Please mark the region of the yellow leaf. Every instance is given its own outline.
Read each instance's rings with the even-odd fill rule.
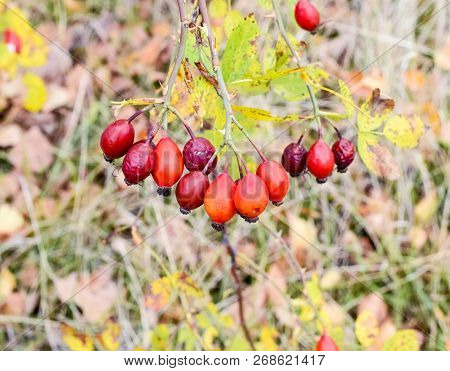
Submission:
[[[349,88],[344,81],[340,80],[339,79],[340,94],[341,94],[343,98],[342,100],[347,118],[352,119],[355,113],[355,105],[351,92]]]
[[[77,351],[94,351],[94,343],[92,338],[90,335],[81,333],[75,329],[67,325],[61,325],[61,329],[63,336],[63,340],[69,348],[70,350]]]
[[[332,324],[330,316],[327,310],[322,307],[319,312],[318,319],[317,318],[316,324],[318,332],[323,333],[324,331],[328,331],[331,327]]]
[[[153,281],[150,283],[146,297],[146,306],[156,311],[160,311],[162,309],[167,305],[171,295],[172,291],[171,283],[170,278],[164,277]]]
[[[215,350],[214,343],[215,338],[219,335],[219,334],[216,328],[214,327],[208,327],[205,331],[203,335],[203,341],[205,346],[207,350]]]
[[[359,314],[356,320],[355,325],[355,334],[358,340],[362,346],[366,348],[370,346],[374,341],[379,331],[377,320],[375,316],[370,310],[365,310]]]
[[[210,17],[215,19],[219,19],[224,18],[227,13],[228,7],[227,1],[225,0],[212,0],[209,5],[209,9]]]
[[[183,272],[175,272],[172,277],[172,281],[175,287],[185,294],[190,297],[202,297],[204,292],[198,287],[190,276]]]
[[[226,37],[229,37],[234,29],[243,21],[243,17],[241,13],[235,10],[230,10],[226,15],[224,23],[224,29]]]
[[[24,220],[21,214],[17,210],[17,209],[7,204],[2,204],[0,207],[0,236],[10,236],[18,231],[22,228],[24,224]]]
[[[279,123],[298,120],[303,118],[299,115],[287,115],[283,117],[272,115],[269,111],[262,109],[252,107],[238,106],[232,106],[234,113],[239,113],[249,119],[260,121]]]
[[[411,329],[404,330],[399,330],[385,343],[383,347],[383,351],[419,351],[420,348],[418,336],[416,331]]]
[[[400,170],[388,148],[381,144],[378,136],[375,134],[364,132],[358,132],[358,152],[362,160],[368,169],[376,175],[382,177],[392,180],[394,180],[398,178],[400,174]]]
[[[14,275],[5,267],[0,271],[0,307],[5,298],[7,297],[11,294],[16,287],[16,279]]]
[[[170,349],[168,349],[169,341],[169,336],[170,336],[168,327],[164,324],[158,324],[155,328],[151,333],[151,338],[152,350],[159,351],[166,351]]]
[[[424,125],[422,121],[419,117],[414,117],[409,120],[403,116],[397,115],[390,118],[385,124],[383,132],[387,139],[391,142],[398,147],[403,148],[412,148],[417,146],[420,139],[424,132]]]
[[[119,324],[116,322],[108,319],[105,329],[98,336],[99,341],[102,345],[104,349],[109,351],[113,351],[117,350],[120,346],[119,338],[121,329]]]
[[[375,89],[370,97],[361,105],[357,120],[358,130],[364,132],[372,131],[380,127],[385,121],[391,113],[396,103],[391,99],[381,98],[381,94],[379,89]]]
[[[34,74],[30,73],[26,73],[23,79],[27,92],[23,105],[24,108],[31,112],[38,112],[43,106],[47,98],[47,91],[44,83],[42,79],[38,76]]]
[[[306,282],[305,285],[305,290],[312,303],[317,307],[320,307],[324,302],[324,301],[320,287],[317,272],[313,272],[312,279]]]
[[[414,214],[418,222],[422,224],[424,223],[428,223],[435,214],[436,210],[439,205],[439,202],[437,196],[436,190],[432,189],[428,194],[417,203],[414,209]]]
[[[297,306],[298,304],[300,311],[299,317],[302,322],[307,322],[312,321],[315,317],[315,311],[314,309],[306,300],[302,299],[298,299],[294,302],[293,300],[293,304]]]
[[[276,329],[272,327],[265,326],[261,329],[260,342],[261,350],[266,351],[277,351],[278,347],[275,340],[277,333]]]

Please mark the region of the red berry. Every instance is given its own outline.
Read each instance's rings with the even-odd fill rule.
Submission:
[[[130,122],[126,119],[122,119],[111,123],[106,127],[101,136],[100,145],[103,151],[105,159],[109,161],[120,158],[120,157],[124,156],[131,147],[133,145],[135,132],[134,128]]]
[[[332,150],[337,167],[338,172],[342,173],[346,172],[349,165],[353,162],[355,155],[355,147],[353,143],[345,138],[341,138],[332,145]]]
[[[207,213],[213,221],[212,227],[218,231],[223,231],[225,223],[232,219],[236,212],[234,201],[234,197],[236,188],[236,184],[227,172],[220,174],[211,184],[205,193],[204,202],[204,206]]]
[[[122,166],[122,170],[125,177],[125,182],[129,185],[138,183],[149,176],[154,166],[154,152],[153,145],[146,140],[141,140],[143,141],[136,142],[129,150],[125,156]]]
[[[203,170],[215,152],[215,148],[206,138],[198,137],[194,137],[187,142],[183,150],[184,161],[186,168],[190,171],[203,171]],[[217,156],[209,166],[205,174],[210,174],[216,166],[217,162]]]
[[[339,351],[339,349],[333,339],[324,332],[320,339],[319,340],[316,345],[316,351]]]
[[[5,30],[3,34],[3,38],[5,43],[7,47],[10,52],[19,54],[21,51],[21,41],[18,35],[13,31],[9,30]]]
[[[238,213],[248,222],[251,223],[258,221],[258,216],[264,211],[267,206],[269,198],[269,193],[265,184],[259,177],[249,172],[237,185],[234,197],[234,203]]]
[[[320,15],[314,5],[308,0],[299,0],[296,5],[295,10],[295,17],[298,24],[302,29],[309,31],[313,31],[317,28],[320,23]]]
[[[292,177],[296,177],[304,173],[306,169],[306,161],[308,152],[302,144],[296,143],[290,143],[285,149],[282,156],[282,164],[285,169]]]
[[[318,183],[325,183],[327,179],[333,171],[334,163],[335,163],[333,154],[328,146],[321,138],[312,145],[308,153],[307,158],[307,166],[309,171],[315,176]]]
[[[194,171],[183,176],[177,185],[176,190],[176,197],[179,204],[181,213],[185,214],[189,214],[191,210],[193,210],[199,207],[203,204],[204,200],[205,194],[210,184],[207,176],[200,171]]]
[[[283,200],[287,193],[289,189],[289,178],[286,172],[282,166],[278,163],[274,161],[270,160],[271,161],[264,161],[259,165],[256,173],[258,177],[260,177],[266,185],[268,190],[270,200],[274,205],[278,206],[282,204]]]
[[[170,138],[164,137],[159,141],[154,150],[155,158],[154,168],[152,172],[152,175],[157,185],[159,186],[158,190],[158,194],[165,196],[169,196],[171,193],[171,188],[180,178],[183,172],[184,166],[182,154],[178,147]]]

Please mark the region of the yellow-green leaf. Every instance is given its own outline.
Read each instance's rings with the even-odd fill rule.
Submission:
[[[116,351],[120,346],[119,338],[121,329],[120,325],[116,322],[112,320],[108,320],[104,329],[98,336],[98,340],[105,350],[112,351]]]
[[[417,146],[424,132],[424,124],[420,118],[416,117],[409,119],[403,116],[397,115],[390,118],[385,124],[383,132],[387,139],[398,147],[403,148],[413,148]]]
[[[299,115],[287,115],[283,117],[272,115],[270,111],[258,108],[241,106],[232,106],[234,112],[242,115],[246,118],[251,120],[260,121],[279,123],[298,120],[302,119],[303,117]]]
[[[212,19],[213,18],[219,18],[217,19],[223,18],[227,14],[228,6],[227,1],[225,0],[212,0],[209,5],[209,13]]]
[[[165,324],[158,324],[151,333],[151,340],[152,350],[157,351],[168,351],[169,341],[169,335],[170,337],[168,326]]]
[[[398,178],[400,174],[400,170],[388,148],[387,148],[381,143],[378,135],[366,132],[358,132],[358,152],[362,160],[368,169],[376,175],[382,177],[392,180],[394,180]]]
[[[47,91],[44,82],[41,77],[31,73],[26,73],[23,79],[24,84],[26,88],[26,96],[22,106],[30,112],[38,112],[43,106],[47,98]]]
[[[379,89],[375,89],[370,97],[361,105],[357,120],[358,130],[363,132],[372,131],[380,127],[386,120],[391,113],[396,103],[391,99],[381,98],[381,94]]]
[[[312,276],[311,280],[308,280],[305,284],[305,291],[314,306],[319,307],[324,303],[324,301],[323,296],[320,288],[318,275],[315,271]]]
[[[242,22],[244,18],[240,12],[236,10],[230,10],[227,14],[224,21],[224,29],[226,37],[229,38],[234,29]]]
[[[339,80],[340,93],[343,98],[342,100],[347,118],[352,119],[355,113],[355,105],[351,92],[349,88],[345,82],[341,80]]]
[[[379,332],[379,329],[376,317],[370,310],[365,310],[359,314],[356,320],[355,325],[355,334],[358,340],[362,346],[366,348],[373,344],[374,341]]]
[[[260,350],[267,351],[274,351],[278,350],[278,347],[275,341],[276,335],[277,337],[277,332],[275,328],[266,326],[264,326],[261,330],[260,344],[259,342],[258,347]]]
[[[383,347],[383,351],[419,351],[420,348],[418,336],[416,331],[411,329],[404,330],[400,330],[395,333],[392,337],[387,340]]]
[[[61,325],[61,329],[63,336],[63,340],[69,348],[70,350],[77,351],[94,351],[94,343],[93,339],[90,335],[78,332],[77,330],[67,325]]]

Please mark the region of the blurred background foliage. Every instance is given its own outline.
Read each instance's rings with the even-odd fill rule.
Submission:
[[[98,145],[101,130],[118,115],[126,118],[135,111],[130,106],[116,112],[109,103],[127,98],[160,96],[177,38],[178,24],[176,4],[169,1],[101,0],[60,0],[49,2],[3,1],[0,14],[0,32],[12,27],[23,40],[22,53],[12,54],[0,40],[0,344],[11,349],[45,350],[49,349],[104,350],[129,349],[176,350],[207,349],[245,350],[250,349],[240,326],[234,284],[229,271],[230,263],[220,237],[210,228],[208,216],[200,209],[187,218],[181,215],[175,200],[161,200],[150,181],[142,187],[125,187],[121,173],[105,163]],[[450,133],[448,88],[450,67],[449,8],[443,0],[364,1],[360,0],[315,0],[326,26],[314,36],[298,30],[292,12],[294,0],[281,1],[286,25],[297,45],[306,63],[330,76],[325,82],[338,91],[338,79],[346,81],[356,102],[363,103],[375,88],[396,101],[396,111],[421,118],[426,128],[417,148],[404,150],[389,147],[398,172],[395,180],[377,178],[357,159],[345,177],[335,174],[327,184],[319,187],[309,175],[291,181],[291,191],[282,207],[270,209],[255,226],[237,220],[229,226],[229,241],[237,251],[239,273],[242,279],[246,321],[257,350],[311,350],[324,328],[343,349],[409,349],[438,350],[450,348],[449,276],[450,250],[449,225],[450,199],[448,194]],[[270,1],[210,1],[215,36],[223,52],[223,65],[243,62],[252,66],[250,76],[229,76],[227,82],[256,76],[258,68],[272,67],[280,47]],[[233,104],[269,111],[273,117],[310,112],[302,82],[280,77],[267,90],[260,85],[256,95],[245,86],[235,86]],[[240,119],[269,157],[279,159],[282,149],[305,131],[308,146],[316,138],[308,120],[289,127],[280,120],[263,120],[243,114]],[[261,36],[255,37],[255,60],[238,60],[224,50],[235,26],[252,12]],[[173,96],[194,129],[219,142],[220,138],[211,128],[220,126],[220,104],[201,101],[203,106],[182,104],[187,97]],[[171,135],[181,147],[188,138],[177,120],[170,122]],[[320,106],[343,113],[342,104],[321,93]],[[234,134],[251,167],[257,163],[242,135]],[[347,137],[356,139],[355,128],[345,119],[337,124]],[[136,119],[139,137],[146,134],[146,119]],[[330,143],[332,130],[325,135]]]

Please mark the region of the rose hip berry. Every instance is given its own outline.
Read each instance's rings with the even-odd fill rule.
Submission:
[[[276,206],[280,206],[289,189],[289,179],[288,175],[283,167],[278,163],[274,161],[270,160],[268,161],[264,161],[259,165],[257,170],[256,175],[261,178],[266,185],[269,194],[269,198],[272,203]]]
[[[318,351],[339,351],[339,349],[333,339],[324,332],[323,334],[317,343],[316,346],[315,350]]]
[[[299,142],[289,144],[284,150],[282,157],[282,164],[284,168],[292,177],[296,177],[302,174],[306,171],[306,161],[308,152],[305,147],[301,143],[301,137]]]
[[[100,143],[105,159],[110,162],[123,156],[124,156],[131,147],[133,145],[135,133],[134,128],[130,122],[124,118],[113,122],[106,127],[101,136]]]
[[[159,195],[170,196],[171,192],[171,188],[180,178],[183,172],[184,164],[181,152],[176,144],[169,138],[163,137],[158,143],[154,149],[155,159],[154,167],[152,173],[152,175],[156,183],[159,187],[157,191]]]
[[[264,211],[267,206],[269,198],[269,193],[266,184],[256,174],[249,173],[238,183],[234,197],[234,203],[237,211],[243,219],[250,223],[254,223],[258,221],[258,216]]]
[[[129,185],[136,184],[145,179],[150,175],[154,166],[154,154],[153,145],[146,140],[143,140],[136,143],[130,148],[125,157],[122,166],[122,170],[125,177],[125,182]]]
[[[349,165],[353,162],[355,155],[355,148],[354,144],[350,141],[344,138],[341,138],[332,145],[332,150],[337,168],[338,172],[342,173],[346,172]]]
[[[320,15],[314,5],[308,0],[299,0],[296,5],[295,10],[295,18],[299,26],[303,29],[312,32],[317,28],[320,23]]]
[[[204,202],[205,210],[212,220],[212,227],[218,231],[222,231],[224,228],[224,224],[233,218],[236,213],[236,210],[234,202],[234,198],[236,187],[235,183],[228,173],[224,172],[219,175],[211,184],[205,193]]]
[[[206,138],[198,137],[192,137],[186,144],[183,150],[184,163],[186,167],[189,171],[203,171],[205,167],[215,152],[215,148]],[[205,173],[209,174],[215,169],[217,162],[217,156],[208,167]]]
[[[3,34],[4,43],[5,43],[8,49],[11,53],[15,53],[19,54],[21,52],[22,44],[21,46],[21,41],[18,35],[13,31],[9,30],[5,30]]]
[[[327,179],[331,174],[335,163],[333,154],[328,145],[320,138],[311,147],[308,153],[307,158],[307,167],[311,174],[315,176],[318,183],[325,183]]]
[[[201,206],[204,202],[205,194],[210,184],[207,176],[200,171],[194,171],[183,176],[177,185],[176,190],[176,197],[179,204],[181,213],[185,214],[189,214],[191,210],[193,210]]]

